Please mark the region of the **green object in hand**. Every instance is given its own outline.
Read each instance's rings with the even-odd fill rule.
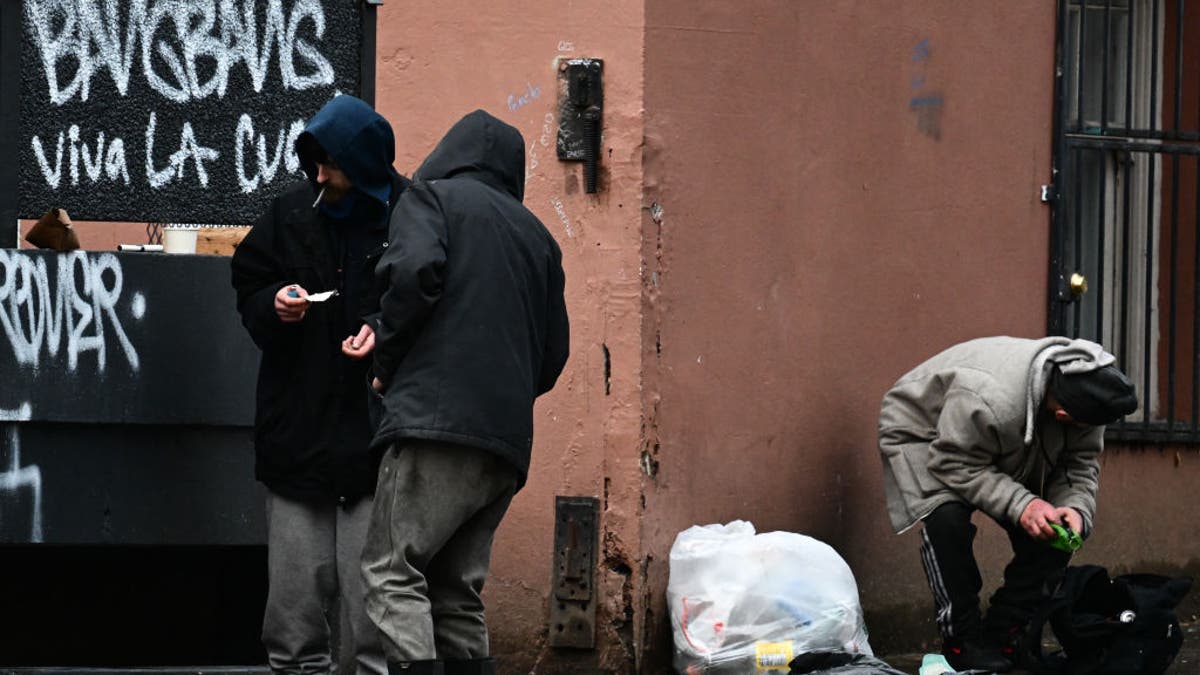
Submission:
[[[1078,550],[1082,546],[1083,542],[1079,534],[1072,529],[1056,523],[1051,523],[1050,525],[1057,535],[1055,539],[1050,542],[1050,546],[1057,549],[1068,553],[1072,553]]]

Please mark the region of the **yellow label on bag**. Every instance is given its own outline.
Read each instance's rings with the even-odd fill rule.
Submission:
[[[756,666],[758,670],[780,670],[785,671],[790,670],[789,664],[794,657],[792,640],[784,642],[756,642],[755,647]]]

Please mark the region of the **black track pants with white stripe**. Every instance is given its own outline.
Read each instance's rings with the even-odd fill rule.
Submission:
[[[944,640],[979,639],[984,631],[1001,635],[1022,629],[1042,600],[1047,584],[1060,576],[1069,562],[1070,556],[1030,537],[1020,527],[1001,524],[1007,533],[1014,556],[1004,570],[1004,584],[992,595],[986,623],[981,617],[979,598],[982,581],[973,551],[973,543],[977,529],[970,521],[975,509],[964,503],[952,502],[940,506],[924,519],[921,550],[922,560],[934,599],[938,628]]]
[[[946,641],[974,637],[982,631],[982,620],[979,605],[979,593],[982,587],[982,580],[973,552],[973,543],[977,529],[971,522],[971,515],[974,509],[964,503],[952,502],[940,506],[925,518],[921,536],[921,551],[922,561],[934,600],[937,626],[942,637]]]

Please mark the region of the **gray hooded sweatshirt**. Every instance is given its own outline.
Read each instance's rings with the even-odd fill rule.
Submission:
[[[1056,337],[1037,339],[996,337],[973,340],[951,347],[906,373],[883,398],[879,423],[879,442],[889,514],[894,531],[902,533],[944,503],[959,501],[980,509],[999,522],[1017,524],[1026,506],[1039,496],[1057,507],[1072,507],[1082,515],[1085,531],[1090,531],[1095,509],[1104,428],[1060,423],[1042,407],[1048,374],[1055,363],[1067,372],[1084,372],[1110,364],[1115,359],[1094,342]]]

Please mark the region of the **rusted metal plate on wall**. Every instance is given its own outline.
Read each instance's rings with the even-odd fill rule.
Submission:
[[[556,497],[556,513],[553,580],[553,596],[551,604],[549,637],[551,646],[560,647],[593,648],[595,640],[595,574],[599,503],[595,497]]]

